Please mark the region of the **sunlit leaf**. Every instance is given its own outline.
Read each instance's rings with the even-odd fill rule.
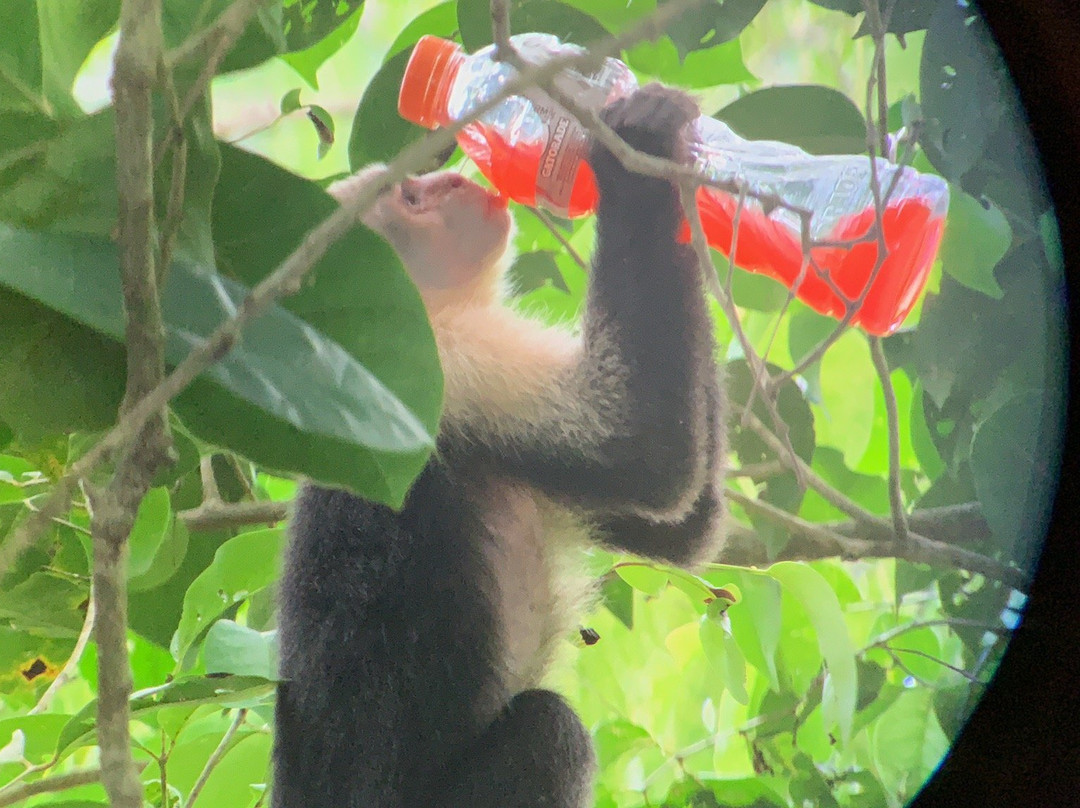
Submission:
[[[176,660],[182,665],[192,645],[226,609],[267,586],[277,578],[281,551],[284,539],[282,530],[274,528],[243,533],[224,543],[218,550],[211,565],[196,578],[189,587],[185,596],[182,616],[171,649]]]
[[[826,727],[838,726],[845,739],[849,737],[856,703],[857,679],[854,652],[841,609],[835,593],[822,576],[809,567],[793,562],[781,562],[771,566],[767,572],[780,582],[786,595],[796,598],[805,610],[816,633],[819,646],[827,668],[826,692],[822,699]]]

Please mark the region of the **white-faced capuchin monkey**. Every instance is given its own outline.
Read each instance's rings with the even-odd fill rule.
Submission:
[[[435,453],[399,512],[340,491],[307,485],[298,499],[280,595],[281,677],[277,701],[273,805],[278,808],[579,808],[591,803],[595,762],[588,731],[565,700],[539,684],[559,639],[572,632],[589,587],[567,558],[587,540],[681,565],[712,558],[720,547],[725,418],[701,273],[692,248],[676,240],[684,216],[673,184],[628,172],[606,148],[594,144],[589,158],[599,186],[597,241],[580,335],[545,327],[506,308],[501,295],[511,217],[496,196],[455,174],[443,172],[407,180],[383,193],[362,220],[391,242],[425,299],[445,371],[445,409]],[[652,85],[607,107],[602,117],[632,147],[659,157],[688,160],[688,123],[698,115],[693,101],[679,92]],[[376,167],[330,189],[340,201],[378,177]]]

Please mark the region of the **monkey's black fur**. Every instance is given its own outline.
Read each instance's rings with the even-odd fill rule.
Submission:
[[[482,423],[444,424],[438,452],[413,487],[400,513],[339,491],[308,486],[299,498],[280,596],[281,684],[278,695],[273,804],[277,808],[397,808],[427,806],[478,808],[578,807],[589,803],[594,762],[587,730],[560,696],[545,690],[502,693],[498,618],[485,548],[497,539],[482,516],[500,503],[491,501],[491,482],[510,479],[580,514],[597,539],[637,553],[681,563],[696,560],[716,541],[723,437],[712,340],[699,267],[689,246],[675,243],[683,214],[672,184],[631,174],[603,147],[593,147],[591,159],[600,191],[598,236],[583,328],[584,352],[568,384],[577,410],[593,410],[615,425],[587,452],[551,425],[517,434],[483,429]],[[648,87],[606,109],[604,119],[634,147],[658,156],[686,159],[685,125],[697,115],[693,104],[676,92]],[[614,366],[622,376],[620,401],[610,402],[595,380]]]

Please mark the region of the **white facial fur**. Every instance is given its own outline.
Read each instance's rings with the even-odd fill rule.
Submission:
[[[490,273],[507,249],[511,220],[504,201],[495,194],[453,172],[436,172],[407,179],[383,192],[362,218],[363,223],[385,237],[395,249],[413,280],[423,292],[463,290]],[[353,198],[368,184],[379,180],[386,168],[377,164],[333,185],[327,190],[341,203]]]

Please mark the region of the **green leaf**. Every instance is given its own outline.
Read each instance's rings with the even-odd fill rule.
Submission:
[[[720,622],[704,615],[699,622],[699,634],[702,647],[708,660],[718,673],[720,678],[730,694],[739,704],[747,705],[749,698],[746,689],[746,661],[735,639],[730,632],[723,627]]]
[[[777,411],[787,427],[790,443],[797,456],[809,462],[815,450],[815,431],[813,414],[796,382],[790,380],[781,387],[776,395]],[[734,408],[742,409],[753,398],[752,412],[767,426],[772,426],[771,416],[764,402],[762,391],[755,388],[753,376],[745,359],[726,364],[725,375],[728,397]],[[742,466],[778,460],[777,456],[753,430],[742,427],[740,419],[732,419],[729,436],[730,445]],[[795,512],[804,498],[804,490],[791,470],[766,479],[759,498],[785,510]],[[771,552],[779,552],[787,534],[780,528],[766,519],[755,515],[750,518],[759,534]],[[781,370],[776,366],[768,365],[769,372],[775,376]]]
[[[319,142],[318,151],[319,160],[323,158],[335,142],[335,127],[333,119],[329,112],[321,106],[312,104],[308,106],[306,115],[316,130]]]
[[[563,42],[587,45],[607,37],[608,31],[590,14],[555,0],[509,0],[508,7],[512,35],[533,32],[553,34]],[[489,0],[458,0],[458,25],[462,41],[466,50],[472,52],[493,42]]]
[[[601,589],[601,596],[605,607],[628,629],[632,629],[634,622],[634,603],[633,588],[624,580],[620,577],[612,577],[604,580]]]
[[[1048,418],[1044,394],[1040,391],[1029,391],[1016,396],[993,412],[978,426],[971,444],[971,470],[982,514],[994,535],[996,545],[1010,558],[1022,560],[1040,546],[1045,536],[1053,494],[1057,486],[1058,460],[1060,453],[1061,425]]]
[[[816,85],[793,85],[771,87],[749,93],[721,109],[714,116],[727,124],[742,137],[751,140],[778,140],[797,146],[812,154],[857,154],[865,151],[866,135],[865,122],[857,106],[844,94],[834,89]]]
[[[129,546],[128,573],[129,577],[137,577],[144,574],[149,570],[159,548],[169,528],[172,515],[169,493],[165,488],[153,488],[146,495],[139,506],[129,538]]]
[[[5,624],[0,626],[0,691],[4,702],[11,707],[20,706],[31,707],[36,703],[41,693],[66,662],[76,644],[72,636],[56,638],[44,637],[35,631],[20,631]],[[0,749],[7,743],[0,731]]]
[[[67,116],[80,116],[81,112],[71,95],[75,77],[91,49],[117,24],[120,6],[119,0],[36,0],[41,52],[43,94],[54,110]],[[5,32],[10,36],[10,29],[4,27]],[[16,2],[15,6],[27,4]]]
[[[845,741],[850,735],[858,690],[854,651],[836,594],[821,575],[810,567],[794,562],[780,562],[768,568],[768,574],[780,582],[786,594],[795,598],[804,609],[816,633],[818,644],[828,672],[822,699],[823,715],[827,729],[837,724]]]
[[[391,248],[379,236],[359,226],[331,247],[300,292],[284,300],[282,305],[332,339],[378,376],[379,380],[418,417],[430,436],[437,432],[442,398],[441,370],[424,304]],[[214,231],[219,270],[254,286],[301,244],[307,232],[337,207],[326,193],[263,159],[236,149],[224,149],[222,174],[215,199]],[[278,430],[272,436],[263,429],[244,434],[244,445],[235,447],[248,456],[277,468],[298,468],[295,458],[306,458],[303,472],[312,478],[342,484],[362,473],[374,478],[371,488],[389,486],[391,500],[399,502],[427,458],[427,453],[355,455],[338,444],[336,457],[296,431]],[[214,429],[226,435],[240,431],[240,423],[219,418]],[[202,423],[216,414],[212,408],[201,409]]]
[[[399,456],[412,454],[414,474],[432,441],[423,424],[365,367],[337,345],[282,308],[273,307],[250,326],[232,353],[205,373],[220,389],[264,412],[264,418],[343,445]],[[124,335],[120,289],[114,246],[96,240],[28,232],[0,226],[0,243],[7,254],[19,259],[0,266],[0,283],[38,300],[102,334],[118,340]],[[176,364],[240,306],[247,290],[233,282],[178,257],[172,269],[164,297],[167,361]],[[177,409],[193,429],[271,463],[278,459],[286,469],[295,461],[267,457],[259,440],[247,439],[243,422],[231,424],[224,418],[236,416],[238,402],[217,401],[218,409],[207,410],[206,386],[191,388],[176,403]],[[377,497],[395,498],[394,487],[402,497],[406,484],[387,479],[372,462],[337,481],[368,489]],[[303,470],[319,476],[320,469],[313,467]]]
[[[950,181],[957,181],[978,163],[996,130],[1008,104],[1007,70],[985,22],[975,8],[957,3],[938,2],[930,19],[922,51],[919,82],[921,104],[930,129],[920,140],[931,162]]]
[[[765,5],[765,0],[710,0],[710,2],[698,3],[685,11],[667,26],[667,34],[678,50],[681,59],[691,53],[734,40]],[[661,7],[666,0],[661,0]]]
[[[667,572],[642,562],[631,562],[616,565],[615,570],[619,577],[633,588],[650,596],[658,596],[667,586],[669,579]]]
[[[874,425],[875,409],[874,386],[879,383],[870,356],[869,346],[863,334],[850,329],[829,347],[821,361],[820,379],[823,399],[821,406],[814,408],[814,422],[818,443],[841,449],[847,467],[856,468],[867,448]]]
[[[27,498],[43,491],[40,485],[49,483],[48,478],[41,474],[31,463],[20,457],[5,455],[0,455],[0,504],[15,502],[21,502]]]
[[[179,570],[186,556],[189,544],[189,532],[183,521],[179,519],[172,519],[165,529],[161,540],[149,562],[145,572],[130,579],[128,583],[129,592],[139,592],[149,590],[162,585]]]
[[[277,675],[277,657],[276,631],[259,632],[230,620],[221,619],[212,625],[203,643],[203,663],[208,674],[225,673],[274,679]]]
[[[364,0],[325,0],[313,2],[309,0],[287,0],[284,4],[283,27],[289,51],[294,51],[309,48],[324,40],[348,21],[355,28]]]
[[[386,56],[387,60],[405,49],[411,49],[423,35],[433,35],[448,39],[453,38],[457,31],[457,3],[453,1],[442,3],[429,9],[413,19],[397,37],[387,52]]]
[[[84,623],[88,589],[69,580],[44,572],[36,572],[23,582],[0,592],[0,619],[8,620],[13,628],[34,632],[46,637],[67,638],[77,637]]]
[[[645,41],[639,43],[626,52],[626,62],[636,71],[644,73],[661,82],[691,89],[711,87],[753,81],[755,77],[744,64],[741,43],[736,39],[702,50],[695,50],[683,55],[669,38],[661,37],[653,42]]]
[[[282,529],[273,528],[243,533],[226,542],[219,547],[211,564],[190,585],[184,598],[183,611],[171,648],[174,658],[182,665],[194,642],[230,607],[266,587],[277,578],[280,554],[285,541]]]
[[[406,146],[423,136],[425,129],[402,118],[397,111],[398,95],[405,69],[412,51],[401,51],[381,66],[364,91],[353,120],[349,143],[349,164],[353,172],[372,162],[385,162],[391,160]]]
[[[287,45],[292,52],[283,54],[280,58],[288,64],[315,90],[319,89],[317,73],[319,69],[328,59],[339,51],[355,34],[359,25],[362,9],[357,7],[356,11],[342,21],[327,36],[316,39],[311,45],[300,50],[294,50],[295,46],[304,44],[304,38],[291,36],[291,29],[287,30]],[[347,0],[353,7],[359,6],[364,0]],[[318,4],[328,9],[336,3],[323,2]],[[287,18],[291,12],[287,8],[286,12]],[[305,5],[314,5],[309,2]],[[294,7],[301,4],[297,2]]]
[[[948,740],[944,737],[933,711],[933,692],[926,688],[904,691],[875,724],[870,735],[874,758],[879,771],[884,775],[891,773],[910,783],[905,792],[910,796],[935,768],[948,747]]]
[[[45,714],[26,715],[0,719],[0,750],[12,740],[14,732],[20,731],[24,737],[23,758],[35,764],[42,764],[51,758],[57,740],[71,716],[57,713],[43,713]]]
[[[742,594],[742,601],[728,612],[732,633],[747,661],[768,678],[770,688],[779,693],[780,685],[776,660],[781,634],[781,588],[777,581],[763,574],[725,567],[723,573],[713,573],[713,580],[730,579],[737,581]]]
[[[300,100],[301,88],[294,88],[282,96],[279,107],[281,115],[286,115],[301,108]]]
[[[560,271],[553,251],[545,250],[519,254],[509,270],[508,277],[515,294],[524,294],[549,285],[564,292],[569,291]]]
[[[37,139],[31,147],[10,151],[0,148],[0,220],[30,228],[109,237],[116,223],[117,211],[115,167],[115,117],[109,108],[95,115],[77,119],[52,130],[48,136]]]
[[[278,0],[272,3],[261,3],[257,7],[254,15],[235,44],[229,51],[219,72],[233,71],[252,67],[285,51],[287,47],[283,26],[282,3]],[[164,0],[162,7],[162,28],[167,49],[176,48],[197,32],[201,31],[219,17],[231,4],[233,0]]]
[[[909,434],[913,449],[922,472],[931,480],[937,479],[946,468],[932,438],[926,418],[924,393],[921,384],[917,383],[914,387],[912,393]]]
[[[229,706],[245,706],[265,700],[275,689],[276,683],[259,677],[247,676],[205,677],[199,676],[178,679],[161,686],[134,693],[130,701],[131,717],[137,719],[144,718],[166,707],[179,705],[191,707],[207,704],[217,704]],[[91,701],[67,722],[57,741],[56,754],[61,760],[79,747],[93,743],[96,730],[97,699]]]
[[[982,202],[954,187],[950,189],[951,198],[945,231],[939,255],[944,271],[965,286],[995,299],[1003,298],[1004,293],[994,277],[995,268],[1012,243],[1012,230],[1002,211],[989,199]]]

